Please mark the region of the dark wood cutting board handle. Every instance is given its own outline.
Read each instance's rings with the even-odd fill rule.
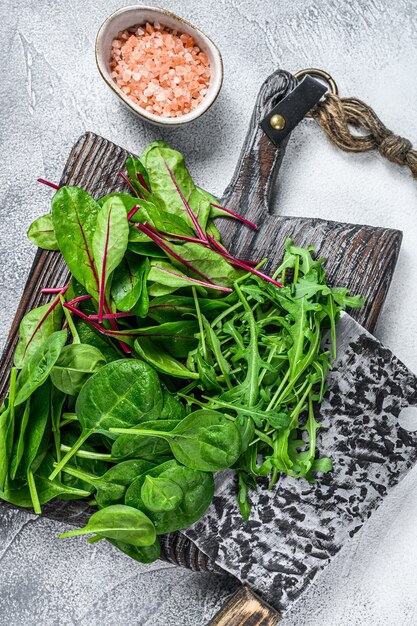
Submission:
[[[298,82],[296,78],[288,72],[281,70],[277,70],[266,79],[260,89],[251,118],[249,127],[235,171],[230,182],[223,195],[222,201],[224,205],[233,210],[256,222],[257,218],[265,216],[265,207],[270,207],[270,197],[285,151],[290,135],[279,146],[275,146],[264,133],[259,124],[270,112],[284,96],[294,89]]]

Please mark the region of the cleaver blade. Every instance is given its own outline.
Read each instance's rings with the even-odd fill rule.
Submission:
[[[322,456],[330,456],[333,460],[333,469],[329,474],[319,475],[316,484],[283,476],[271,492],[264,483],[251,495],[252,511],[248,524],[242,520],[237,504],[235,479],[231,472],[219,473],[213,503],[203,518],[190,528],[182,532],[222,568],[261,594],[264,599],[281,612],[285,611],[303,592],[320,572],[360,528],[389,492],[411,468],[417,459],[417,378],[395,355],[347,314],[343,314],[337,325],[337,357],[328,378],[329,389],[318,410],[323,426],[318,432],[318,448]]]

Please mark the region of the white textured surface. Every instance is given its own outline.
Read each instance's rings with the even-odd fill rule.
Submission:
[[[3,0],[0,7],[1,65],[0,98],[0,221],[2,225],[0,291],[1,340],[3,344],[35,251],[24,235],[31,221],[46,210],[51,193],[34,182],[39,175],[56,181],[72,143],[86,130],[92,130],[134,151],[161,136],[186,153],[193,173],[200,184],[219,194],[229,182],[261,81],[278,66],[294,71],[307,66],[323,67],[336,77],[343,95],[355,95],[371,103],[389,127],[417,142],[417,57],[417,5],[415,0],[263,0],[179,0],[163,4],[202,28],[219,44],[225,63],[225,82],[217,104],[200,120],[185,130],[163,131],[144,125],[120,105],[99,77],[94,64],[93,44],[96,30],[107,15],[121,5],[121,0],[50,0],[21,2]],[[60,525],[17,512],[0,513],[0,621],[15,626],[89,625],[116,626],[132,625],[199,626],[209,619],[232,588],[213,576],[194,574],[162,564],[142,568],[105,545],[85,546],[81,540],[63,542],[56,538]],[[417,280],[416,184],[408,173],[374,155],[346,155],[331,147],[313,123],[306,120],[292,136],[276,195],[281,212],[401,228],[405,235],[397,272],[376,333],[407,365],[417,372]],[[282,626],[413,625],[417,623],[417,470],[408,476],[366,526],[284,620]]]

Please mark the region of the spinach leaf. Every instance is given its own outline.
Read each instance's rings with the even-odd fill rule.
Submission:
[[[124,435],[119,435],[112,445],[111,452],[112,460],[118,462],[134,458],[147,460],[156,463],[160,463],[170,459],[172,456],[168,443],[164,440],[157,437]],[[179,423],[179,419],[160,419],[142,423],[144,427],[154,430],[169,431],[173,430]]]
[[[109,200],[112,200],[113,203],[123,207],[128,214],[137,204],[137,198],[127,193],[119,192],[113,192],[108,194],[97,200],[97,204],[101,207]]]
[[[170,432],[159,431],[137,427],[128,430],[121,428],[110,428],[110,432],[119,433],[130,433],[134,435],[140,435],[160,437],[164,439],[169,443],[172,453],[179,462],[190,468],[203,471],[215,471],[232,466],[241,454],[242,448],[240,434],[238,429],[233,422],[229,420],[222,414],[212,410],[205,409],[195,411],[187,416]]]
[[[185,415],[185,408],[178,395],[174,393],[170,393],[166,387],[166,386],[162,384],[163,404],[160,416],[160,421],[165,420],[181,420]]]
[[[27,233],[28,238],[36,245],[41,248],[48,250],[58,250],[59,248],[55,234],[51,214],[47,214],[37,218],[30,226]]]
[[[9,393],[2,408],[0,415],[0,489],[3,490],[7,479],[9,470],[10,456],[12,452],[14,438],[15,422],[15,402],[16,386],[17,368],[12,368],[10,376],[10,382]]]
[[[114,461],[118,462],[136,458],[147,460],[156,463],[168,460],[172,457],[168,443],[162,439],[155,437],[149,437],[125,435],[120,435],[114,442],[112,448],[111,457]]]
[[[63,471],[68,474],[80,480],[90,484],[96,489],[95,499],[99,508],[101,509],[112,504],[123,503],[126,490],[131,483],[140,475],[152,468],[154,464],[142,459],[135,459],[122,462],[110,468],[106,473],[99,477],[90,474],[80,469],[66,465]]]
[[[105,358],[97,348],[86,344],[71,344],[64,347],[50,374],[52,382],[56,388],[68,395],[77,395],[88,378],[106,364]]]
[[[201,517],[207,509],[212,500],[214,492],[214,483],[212,474],[195,470],[181,465],[175,461],[169,461],[158,466],[139,477],[131,484],[126,493],[125,500],[126,504],[145,511],[153,522],[158,535],[176,531],[191,525]],[[142,497],[145,482],[150,478],[156,480],[161,479],[175,483],[182,491],[183,497],[174,509],[166,511],[152,511],[146,508],[145,503]],[[158,499],[156,493],[152,497],[152,502],[157,506]],[[163,502],[159,500],[159,506]]]
[[[64,485],[57,479],[51,481],[47,478],[53,467],[53,456],[47,455],[35,475],[36,489],[38,499],[40,506],[55,498],[76,499],[90,496],[89,492],[87,491]],[[1,499],[17,506],[26,507],[32,507],[32,498],[28,486],[20,481],[9,481],[0,493],[0,499]]]
[[[225,287],[231,287],[233,284],[242,274],[241,270],[236,270],[225,258],[218,253],[197,243],[187,242],[180,244],[176,244],[171,242],[169,246],[172,251],[187,262],[187,267],[194,278],[209,282]],[[174,265],[184,269],[184,265],[179,263],[174,257],[170,257]]]
[[[139,356],[150,364],[159,372],[179,378],[183,378],[187,379],[194,378],[198,378],[198,374],[191,371],[161,347],[154,344],[152,340],[147,337],[140,337],[135,340],[134,347]]]
[[[142,361],[131,359],[124,359],[107,364],[89,379],[80,392],[76,404],[76,412],[83,429],[108,434],[109,428],[116,425],[133,426],[150,419],[158,418],[163,404],[162,392],[158,376],[150,366]]]
[[[154,513],[171,511],[177,508],[184,498],[184,493],[180,485],[172,480],[161,476],[154,478],[147,474],[141,489],[141,497],[146,509]]]
[[[92,238],[92,249],[96,274],[98,278],[99,288],[99,321],[102,321],[103,307],[105,306],[107,291],[111,274],[122,261],[128,245],[128,236],[129,230],[126,212],[123,207],[111,198],[104,203],[97,216],[94,234]]]
[[[171,264],[171,263],[156,260],[151,262],[151,267],[148,278],[150,282],[155,283],[150,288],[150,295],[160,297],[171,293],[179,289],[195,286],[203,295],[207,295],[207,289],[211,289],[215,290],[215,286],[209,282],[200,280],[187,275]]]
[[[76,442],[57,465],[49,478],[52,480],[63,469],[66,464],[88,438],[94,433],[99,433],[109,436],[109,427],[115,425],[132,426],[144,421],[159,417],[163,402],[161,387],[156,373],[149,365],[141,361],[130,359],[122,359],[107,364],[103,367],[86,382],[82,388],[76,402],[76,413],[82,428],[82,433]]]
[[[19,327],[19,337],[14,356],[14,362],[15,366],[21,369],[26,361],[45,341],[53,332],[57,331],[61,328],[62,320],[62,308],[60,305],[52,307],[50,302],[30,311],[22,320]]]
[[[184,197],[190,201],[191,196],[197,189],[185,165],[183,156],[178,152],[172,149],[165,142],[157,141],[148,146],[142,155],[142,161],[148,174],[153,196],[164,211],[181,217],[192,228],[193,223],[187,212],[180,194],[177,189],[176,184]],[[194,200],[194,206],[190,206],[195,214],[202,229],[206,227],[210,211],[210,205],[206,200],[203,204]],[[175,183],[169,175],[169,170],[171,170]]]
[[[26,405],[24,415],[20,427],[19,438],[15,441],[14,452],[11,462],[10,473],[12,480],[16,477],[18,469],[21,477],[25,479],[28,471],[31,467],[38,455],[48,422],[50,411],[50,405],[51,385],[48,378],[43,385],[36,389]],[[43,458],[38,459],[38,466]]]
[[[161,548],[158,536],[155,541],[152,545],[148,546],[141,547],[135,546],[119,541],[108,539],[110,543],[123,552],[131,558],[139,562],[147,564],[152,563],[160,557],[160,552]]]
[[[52,219],[59,248],[72,274],[78,282],[85,287],[88,293],[98,300],[99,294],[99,278],[94,264],[93,243],[93,235],[95,230],[97,218],[100,208],[90,195],[79,187],[63,187],[56,192],[52,200]]]
[[[17,379],[15,405],[18,406],[27,400],[32,393],[46,381],[62,350],[67,340],[67,331],[63,330],[52,333],[47,339],[26,361]]]
[[[71,531],[61,534],[60,537],[64,538],[88,534],[94,534],[102,537],[119,541],[131,545],[140,547],[149,546],[155,543],[156,535],[154,526],[150,520],[143,512],[128,506],[121,504],[117,504],[103,508],[92,515],[84,528]]]
[[[132,332],[132,334],[151,338],[154,344],[163,348],[165,346],[168,352],[173,356],[179,358],[186,358],[190,350],[194,349],[197,343],[195,336],[198,330],[198,324],[193,320],[169,322],[155,326],[146,327],[142,327]]]

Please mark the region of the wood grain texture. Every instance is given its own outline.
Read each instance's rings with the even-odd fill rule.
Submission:
[[[214,617],[207,626],[275,626],[281,619],[281,615],[274,609],[246,586],[242,586],[233,596],[229,601]]]
[[[269,256],[269,265],[276,265],[281,257],[285,238],[292,237],[298,245],[314,244],[319,254],[327,257],[331,283],[348,287],[352,292],[361,293],[369,297],[365,308],[353,314],[368,330],[374,327],[391,281],[401,242],[401,232],[393,230],[339,223],[311,218],[284,217],[271,212],[269,200],[274,181],[285,152],[286,141],[276,148],[259,128],[258,123],[295,84],[295,78],[286,72],[277,71],[266,80],[260,91],[240,158],[231,182],[225,192],[222,203],[256,221],[259,227],[256,233],[244,227],[236,227],[235,221],[221,220],[220,229],[225,241],[241,256]],[[78,185],[96,197],[123,189],[124,185],[117,173],[123,169],[128,152],[108,141],[91,133],[87,133],[79,139],[70,154],[59,184]],[[58,253],[38,250],[7,341],[0,370],[0,398],[6,393],[20,321],[29,310],[44,303],[48,298],[40,294],[43,287],[55,287],[65,284],[68,273],[64,262]],[[162,555],[166,560],[197,570],[220,570],[217,566],[180,533],[174,533],[162,538]],[[92,512],[83,501],[51,502],[43,507],[44,516],[81,526]]]

